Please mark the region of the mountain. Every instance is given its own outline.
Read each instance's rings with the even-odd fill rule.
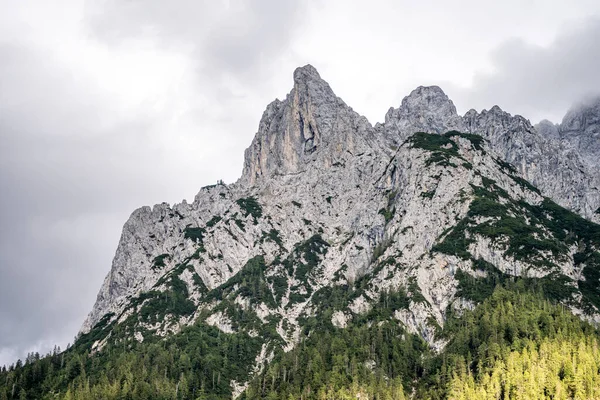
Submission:
[[[576,149],[583,158],[589,165],[598,167],[598,155],[600,152],[600,98],[592,98],[573,106],[567,113],[563,119],[561,124],[555,125],[546,120],[539,124],[538,128],[543,135],[562,142]]]
[[[473,398],[473,393],[490,393],[500,387],[501,364],[523,362],[532,352],[550,365],[568,354],[587,370],[540,371],[551,380],[530,390],[586,396],[600,392],[597,358],[584,358],[597,351],[597,333],[591,324],[600,323],[600,245],[598,165],[594,158],[542,126],[534,127],[525,119],[495,108],[459,116],[451,100],[437,87],[419,87],[386,114],[385,122],[374,126],[339,99],[310,64],[294,71],[294,87],[284,100],[269,103],[245,157],[242,176],[236,183],[202,188],[193,202],[136,209],[125,225],[111,269],[73,347],[7,372],[3,394],[42,397],[53,391],[63,396],[159,398],[315,398],[374,397]],[[521,374],[512,372],[503,390],[513,390]],[[581,379],[588,383],[571,387],[569,379]]]
[[[390,109],[386,115],[384,124],[378,124],[376,128],[397,143],[404,141],[408,136],[420,131],[435,133],[441,133],[453,130],[480,135],[487,139],[489,146],[502,160],[511,164],[516,168],[520,175],[540,189],[545,196],[595,222],[600,221],[598,210],[600,203],[600,164],[598,139],[600,111],[599,105],[575,108],[566,115],[560,130],[572,138],[571,143],[579,137],[582,145],[575,147],[567,140],[562,140],[560,135],[548,134],[546,127],[554,125],[544,120],[536,129],[529,121],[519,115],[513,116],[496,106],[481,112],[470,110],[462,117],[458,115],[452,102],[439,87],[419,87],[403,100],[398,109]]]

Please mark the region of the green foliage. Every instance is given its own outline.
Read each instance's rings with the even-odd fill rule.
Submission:
[[[416,277],[411,277],[410,279],[409,277],[408,288],[408,292],[410,295],[411,300],[416,303],[429,303],[426,299],[422,294],[419,286],[415,278]]]
[[[166,284],[169,288],[163,292],[155,290],[144,292],[131,302],[134,305],[143,304],[136,317],[131,319],[131,323],[138,320],[153,324],[164,321],[166,315],[170,314],[176,316],[188,316],[192,314],[196,311],[196,307],[193,302],[189,300],[189,295],[187,285],[179,278],[177,274],[172,274]]]
[[[272,286],[276,303],[280,303],[283,297],[286,293],[288,288],[288,280],[287,276],[277,275],[273,275],[268,277],[267,278],[267,282],[271,284]]]
[[[443,135],[450,138],[455,137],[460,137],[469,140],[474,148],[479,151],[483,152],[483,154],[486,154],[483,145],[485,140],[482,136],[475,134],[466,133],[462,133],[457,131],[449,131]]]
[[[521,391],[534,389],[530,385],[541,385],[535,389],[544,393],[544,381],[536,381],[529,379],[531,373],[538,373],[552,379],[552,391],[559,385],[570,386],[571,376],[554,367],[562,364],[529,362],[529,368],[507,368],[517,353],[523,356],[527,352],[548,349],[553,360],[559,358],[558,353],[568,349],[562,346],[577,346],[581,341],[592,344],[593,352],[597,353],[597,333],[592,327],[561,307],[553,305],[539,295],[525,291],[518,285],[512,290],[497,288],[490,297],[472,311],[467,311],[461,316],[450,316],[441,336],[449,341],[443,353],[425,363],[424,375],[417,389],[417,398],[440,399],[479,398],[551,398],[542,396],[522,397]],[[591,398],[587,394],[592,387],[600,394],[600,371],[596,368],[581,370],[582,381],[592,382],[591,386],[572,387],[570,397],[567,393],[557,398]],[[517,387],[516,382],[525,382],[523,386]],[[595,355],[590,358],[598,360]]]
[[[472,235],[477,234],[490,238],[494,241],[502,244],[506,249],[506,254],[515,258],[536,265],[550,268],[554,265],[554,261],[547,258],[546,254],[551,253],[554,259],[563,260],[568,252],[568,248],[563,242],[565,228],[579,230],[585,230],[594,231],[591,223],[575,225],[573,214],[561,208],[551,210],[553,217],[549,219],[548,212],[551,208],[547,200],[540,206],[532,206],[524,202],[513,202],[506,192],[495,185],[493,181],[483,179],[486,187],[472,186],[475,197],[470,206],[467,216],[457,224],[453,230],[446,236],[442,242],[434,246],[433,250],[456,255],[466,259],[470,258],[467,248],[473,242]],[[475,219],[485,217],[483,222],[477,223]],[[548,235],[548,229],[552,234]],[[501,203],[501,198],[505,204]]]
[[[483,272],[485,276],[475,276],[458,269],[454,275],[458,282],[457,296],[479,303],[490,297],[497,286],[518,287],[524,288],[532,292],[537,293],[554,302],[571,303],[576,290],[573,282],[570,278],[558,273],[552,273],[546,276],[539,278],[533,278],[514,276],[504,273],[491,264],[481,259],[474,260],[474,269],[479,272]]]
[[[302,206],[302,204],[296,201],[292,201],[292,204],[298,208],[301,208]]]
[[[542,194],[539,189],[534,186],[528,181],[517,175],[511,175],[510,177],[518,184],[523,187],[540,195]]]
[[[384,238],[381,242],[377,244],[373,250],[371,261],[374,262],[385,253],[386,249],[392,244],[392,240],[389,238]]]
[[[165,267],[165,259],[169,259],[171,255],[167,254],[161,254],[153,259],[153,263],[151,268],[154,270],[156,269]]]
[[[438,252],[457,256],[463,259],[469,259],[472,257],[468,250],[469,245],[475,241],[471,238],[467,237],[465,233],[469,220],[466,218],[458,222],[452,230],[445,236],[443,240],[432,247],[432,252]]]
[[[275,309],[277,305],[269,287],[264,273],[266,268],[265,261],[263,256],[256,256],[248,261],[242,269],[235,275],[222,285],[214,289],[207,294],[206,301],[219,300],[228,299],[232,301],[236,296],[242,296],[250,301],[250,304],[258,304],[263,302],[268,306]]]
[[[243,221],[239,219],[236,218],[234,221],[237,226],[238,226],[241,231],[245,232],[245,225]]]
[[[456,131],[451,131],[442,135],[419,132],[410,137],[408,140],[413,148],[420,148],[432,152],[425,164],[426,166],[435,165],[458,167],[449,160],[453,157],[463,160],[465,168],[472,169],[472,165],[459,154],[458,150],[458,146],[452,138],[459,137],[469,140],[474,148],[484,153],[483,145],[484,139],[478,135],[461,133]]]
[[[588,301],[589,302],[586,309],[588,311],[596,311],[600,310],[600,255],[598,251],[592,252],[589,250],[574,254],[575,264],[578,267],[584,266],[581,273],[586,280],[578,281],[578,287],[581,292]]]
[[[98,332],[112,327],[107,316],[65,353],[55,352],[45,357],[31,355],[24,366],[22,362],[0,373],[0,396],[9,400],[19,397],[42,399],[100,398],[105,399],[227,399],[231,397],[230,381],[243,382],[250,379],[249,388],[241,397],[248,400],[262,398],[285,399],[291,398],[318,399],[322,398],[407,399],[410,392],[417,399],[515,398],[526,393],[529,398],[544,398],[544,393],[553,393],[554,398],[595,398],[600,391],[600,356],[597,330],[562,307],[554,305],[540,294],[532,293],[523,282],[509,283],[506,288],[498,287],[477,307],[460,315],[450,311],[446,323],[439,336],[448,343],[442,352],[434,354],[419,336],[408,333],[393,316],[397,311],[407,309],[414,296],[400,290],[381,293],[368,312],[358,315],[349,314],[346,327],[337,328],[331,323],[333,312],[345,309],[351,300],[364,293],[368,278],[351,285],[325,287],[314,293],[315,315],[304,319],[300,342],[292,351],[284,352],[275,348],[275,356],[258,375],[251,376],[250,372],[264,340],[276,340],[272,333],[278,320],[270,320],[264,329],[255,314],[243,310],[226,299],[219,305],[230,318],[258,327],[260,333],[255,338],[243,333],[226,334],[201,322],[163,340],[147,336],[142,344],[127,335],[116,341],[110,341],[102,351],[90,355],[90,345],[99,337]],[[255,281],[264,268],[263,260],[255,258],[236,279],[236,286]]]
[[[216,224],[222,220],[222,217],[218,215],[214,215],[206,224],[206,227],[211,228],[215,226]]]
[[[510,176],[514,181],[522,187],[529,190],[541,195],[539,189],[534,186],[529,182],[518,175],[518,172],[515,167],[508,163],[504,161],[499,159],[495,159],[496,162],[506,174]]]
[[[433,164],[444,166],[450,166],[455,165],[450,162],[451,157],[460,157],[456,143],[447,137],[442,135],[422,133],[417,133],[408,139],[410,141],[413,148],[420,148],[431,152],[430,157],[426,160],[425,165],[429,166]]]
[[[269,240],[277,244],[280,248],[284,249],[283,244],[283,242],[279,234],[279,231],[275,229],[271,229],[268,233],[264,232],[263,232],[261,240],[263,241],[265,240]]]
[[[394,212],[393,208],[392,210],[385,208],[383,208],[379,210],[378,214],[385,216],[384,217],[386,225],[394,216]]]
[[[263,215],[262,208],[255,197],[250,197],[246,198],[239,198],[236,202],[242,210],[244,217],[247,217],[248,215],[252,215],[255,224],[257,224],[257,220]]]
[[[317,267],[320,260],[327,252],[329,245],[318,233],[295,247],[290,259],[289,257],[284,264],[287,268],[290,274],[294,273],[295,278],[303,282],[306,282],[309,273]]]
[[[30,399],[106,399],[110,400],[125,399],[231,399],[230,380],[244,381],[248,379],[252,364],[261,347],[261,339],[242,334],[224,334],[216,328],[201,323],[184,329],[179,333],[161,341],[150,340],[139,343],[134,340],[108,345],[101,352],[90,354],[87,348],[76,346],[62,353],[56,352],[0,374],[0,397],[5,393],[7,399],[25,398]]]
[[[578,288],[583,296],[581,306],[590,313],[594,307],[600,308],[600,255],[597,250],[600,246],[600,226],[594,224],[546,199],[540,205],[532,205],[522,201],[513,201],[508,194],[491,180],[482,178],[484,187],[472,186],[474,197],[466,217],[459,221],[450,232],[446,232],[441,236],[442,240],[433,246],[432,251],[455,255],[466,260],[473,258],[468,249],[478,235],[489,238],[505,251],[507,255],[536,267],[546,269],[549,273],[544,279],[526,279],[528,287],[543,290],[546,295],[554,300],[571,302]],[[478,301],[488,296],[497,283],[503,283],[506,277],[491,269],[483,268],[490,275],[485,279],[476,279],[460,271],[455,276],[462,286],[463,296]],[[581,249],[575,258],[575,263],[582,266],[585,279],[575,284],[569,279],[560,274],[555,262],[569,262],[571,255],[569,247],[574,245]]]
[[[203,244],[203,241],[204,235],[206,232],[206,228],[192,227],[189,224],[184,230],[184,237],[185,239],[189,239],[196,243]]]
[[[114,322],[108,322],[114,318],[115,314],[111,312],[104,315],[98,323],[96,323],[89,332],[78,337],[76,345],[82,348],[90,348],[95,341],[101,340],[106,337],[114,326]]]
[[[393,219],[395,212],[394,202],[397,194],[397,191],[391,191],[387,192],[387,206],[379,210],[379,214],[384,216],[385,221],[386,225],[391,219]]]
[[[195,253],[160,279],[156,287],[165,285],[166,291],[151,290],[132,300],[132,305],[140,308],[120,324],[111,321],[116,316],[108,314],[87,334],[81,336],[69,351],[34,357],[0,373],[0,399],[28,398],[177,399],[231,399],[230,381],[252,381],[243,399],[322,399],[393,399],[418,398],[436,399],[483,398],[597,398],[600,393],[600,356],[596,330],[554,303],[577,303],[580,291],[584,310],[590,312],[600,308],[600,227],[546,200],[536,206],[512,200],[494,181],[482,177],[482,186],[472,186],[474,197],[466,217],[442,235],[432,250],[472,260],[468,249],[478,235],[489,238],[516,259],[547,270],[544,278],[514,277],[481,260],[472,261],[477,277],[457,269],[457,296],[473,301],[476,309],[459,313],[449,307],[444,328],[437,327],[436,336],[449,344],[439,353],[433,353],[420,337],[408,333],[395,318],[396,311],[408,309],[413,302],[427,302],[414,278],[409,279],[407,288],[381,293],[379,298],[369,298],[373,285],[369,273],[354,283],[316,289],[315,282],[321,272],[320,265],[330,246],[319,234],[297,244],[289,256],[266,267],[264,257],[254,257],[226,283],[209,292],[187,261],[201,258],[206,228],[186,226],[183,236],[199,245]],[[211,312],[223,311],[238,332],[257,331],[255,338],[243,333],[227,334],[203,323],[208,313],[201,313],[197,323],[166,339],[156,338],[140,327],[139,322],[154,324],[170,317],[191,316],[197,309],[189,299],[188,286],[178,277],[187,267],[193,274],[194,284],[204,292],[206,302],[218,301]],[[313,299],[311,313],[299,316],[301,331],[298,347],[283,353],[275,328],[281,321],[276,317],[263,322],[252,309],[244,309],[233,300],[240,295],[254,305],[263,303],[276,309],[289,289],[291,304]],[[483,139],[451,131],[444,135],[416,134],[411,140],[412,145],[431,151],[430,163],[450,164],[451,156],[460,158],[454,135],[470,140],[473,146],[482,151]],[[571,256],[585,279],[575,282],[560,273],[553,260],[570,260]],[[258,375],[250,375],[253,364],[265,341],[274,352],[274,358]],[[253,197],[237,200],[244,216],[252,215],[255,224],[263,210]],[[373,249],[374,270],[396,264],[394,256],[379,260],[387,247],[385,241]],[[371,302],[373,308],[361,315],[350,314],[347,307],[360,296]],[[387,222],[393,218],[395,193],[388,193],[388,206],[379,211]],[[346,328],[333,326],[333,314],[342,311],[348,317]],[[278,230],[272,229],[261,237],[283,246]],[[91,354],[92,344],[108,337],[104,350]],[[165,267],[166,253],[153,259],[153,268]],[[215,215],[205,226],[212,229],[222,218]],[[145,336],[140,344],[133,337],[134,328]],[[514,175],[514,168],[507,164],[501,168]],[[432,198],[435,192],[424,192],[425,198]],[[529,184],[512,177],[522,187]]]
[[[515,175],[519,173],[518,172],[514,166],[504,161],[499,158],[494,159],[496,162],[501,168],[503,170],[509,174]]]
[[[420,195],[422,198],[431,199],[433,198],[436,192],[436,189],[433,189],[433,190],[425,192],[422,192]]]
[[[275,283],[275,280],[287,280],[289,276],[298,280],[298,284],[291,287],[287,307],[293,306],[293,304],[306,301],[312,293],[312,284],[320,272],[319,263],[328,251],[329,245],[318,233],[305,241],[297,244],[289,255],[283,260],[276,259],[272,265],[284,265],[285,276],[280,274],[270,279]],[[277,292],[276,297],[281,300],[283,290],[287,290],[287,283],[283,286],[280,281],[278,285],[274,286],[274,290]]]
[[[420,148],[432,152],[438,152],[448,154],[454,156],[459,156],[457,144],[445,135],[432,134],[421,132],[416,133],[408,139],[410,142],[413,148]]]
[[[409,334],[391,317],[396,310],[407,308],[409,303],[405,292],[384,292],[368,314],[352,318],[345,328],[335,328],[331,322],[331,316],[334,309],[341,307],[354,289],[347,286],[325,287],[314,295],[322,307],[317,311],[318,317],[311,317],[305,325],[304,338],[293,351],[278,354],[262,374],[251,381],[249,388],[244,395],[243,399],[274,398],[278,399],[297,398],[311,399],[330,398],[355,398],[359,392],[364,399],[406,399],[404,387],[412,385],[413,381],[422,371],[421,358],[430,354],[426,344],[418,336]]]

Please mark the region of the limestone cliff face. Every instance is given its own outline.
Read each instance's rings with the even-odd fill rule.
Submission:
[[[94,350],[100,350],[116,325],[140,342],[148,335],[168,335],[197,320],[218,327],[225,333],[241,331],[257,337],[262,326],[273,326],[286,351],[297,343],[305,318],[319,314],[319,295],[328,288],[350,284],[361,278],[365,283],[361,293],[330,316],[334,325],[343,326],[350,315],[367,311],[382,290],[405,288],[411,297],[411,307],[394,315],[412,331],[421,334],[434,346],[444,346],[435,339],[431,320],[443,325],[446,312],[473,306],[458,295],[458,270],[477,277],[487,273],[476,269],[474,262],[483,260],[504,274],[528,276],[532,279],[557,278],[575,289],[570,305],[589,319],[597,318],[598,310],[586,303],[585,290],[578,292],[581,282],[586,282],[586,265],[577,251],[598,252],[598,244],[578,231],[563,238],[555,222],[563,216],[545,196],[593,220],[600,205],[597,164],[583,160],[577,148],[545,135],[520,116],[512,116],[496,107],[480,113],[472,110],[461,118],[449,98],[437,87],[419,87],[386,115],[385,123],[374,126],[339,99],[311,65],[295,70],[293,88],[284,101],[273,101],[264,112],[255,137],[246,152],[242,176],[238,183],[202,188],[192,203],[162,204],[136,210],[125,225],[111,270],[101,288],[98,299],[80,332],[97,332]],[[507,218],[531,225],[526,230],[533,251],[524,253],[509,235],[494,236]],[[254,279],[260,281],[250,290],[244,286]],[[250,316],[242,323],[236,310]],[[260,286],[260,297],[252,292]]]
[[[294,88],[284,101],[276,100],[269,104],[261,119],[258,131],[250,147],[246,150],[244,166],[241,182],[250,185],[276,175],[294,174],[304,172],[313,161],[328,166],[345,158],[347,154],[357,154],[368,150],[369,146],[368,142],[374,140],[372,127],[367,120],[356,113],[334,94],[327,82],[323,81],[314,67],[309,65],[294,71]]]

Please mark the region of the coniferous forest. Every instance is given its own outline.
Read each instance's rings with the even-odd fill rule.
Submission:
[[[449,316],[445,327],[436,333],[447,345],[437,354],[418,336],[409,333],[389,317],[407,298],[402,291],[383,294],[377,305],[369,313],[357,317],[344,328],[336,328],[324,317],[307,322],[300,345],[288,352],[279,351],[262,371],[253,375],[241,399],[493,399],[600,399],[600,356],[598,333],[594,327],[575,316],[563,306],[555,304],[541,292],[528,289],[522,280],[506,282],[497,286],[491,295],[471,311]],[[90,351],[90,341],[83,336],[64,352],[55,351],[43,357],[34,354],[1,371],[0,376],[0,399],[225,399],[231,397],[231,380],[242,375],[252,363],[258,342],[245,334],[226,334],[200,322],[167,339],[143,342],[123,341],[121,345],[112,344],[96,354]],[[324,316],[332,310],[323,310]]]

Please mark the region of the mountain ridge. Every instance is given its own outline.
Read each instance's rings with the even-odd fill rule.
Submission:
[[[586,370],[550,371],[553,380],[530,391],[534,393],[595,393],[600,377],[589,372],[600,364],[584,355],[597,349],[597,331],[588,323],[600,324],[600,227],[588,210],[595,206],[597,172],[571,145],[546,138],[523,117],[507,114],[498,107],[459,116],[452,102],[439,87],[419,87],[386,114],[386,123],[372,125],[339,98],[313,67],[307,65],[294,71],[294,86],[286,98],[269,103],[250,147],[246,151],[242,177],[232,185],[220,183],[202,188],[191,203],[139,208],[126,222],[111,269],[72,349],[6,372],[6,388],[0,381],[0,394],[12,399],[17,385],[25,396],[94,397],[169,398],[379,398],[464,398],[479,393],[513,393],[522,374],[501,379],[502,365],[528,359],[530,352],[549,364],[574,360]],[[572,386],[586,376],[587,387]],[[580,211],[581,216],[558,204]],[[538,345],[548,351],[536,353]]]
[[[235,197],[246,191],[269,190],[269,178],[275,176],[279,179],[284,175],[307,174],[309,181],[318,182],[320,178],[314,169],[316,164],[322,172],[347,163],[359,165],[352,176],[343,178],[360,182],[364,168],[380,168],[394,156],[391,149],[406,140],[406,132],[431,131],[439,132],[453,128],[470,132],[482,132],[503,159],[516,166],[518,172],[533,182],[538,172],[542,173],[542,192],[564,204],[579,205],[581,198],[590,199],[583,214],[593,219],[598,217],[591,210],[600,205],[597,191],[564,191],[565,186],[585,186],[596,177],[588,177],[572,150],[563,150],[575,158],[574,164],[578,167],[561,168],[548,180],[549,167],[564,165],[555,143],[546,147],[530,123],[519,115],[514,117],[495,106],[489,111],[478,112],[471,110],[462,117],[458,116],[452,102],[439,87],[419,87],[403,100],[399,109],[390,109],[386,115],[386,123],[373,126],[363,117],[356,113],[334,94],[330,87],[320,76],[314,67],[308,65],[294,71],[294,87],[285,100],[276,100],[268,106],[260,122],[258,132],[246,153],[242,177],[234,184],[217,187],[221,198]],[[106,313],[115,297],[125,301],[124,297],[149,289],[158,278],[154,277],[137,289],[131,289],[133,284],[139,284],[139,276],[147,276],[152,260],[133,252],[134,257],[127,258],[130,252],[118,252],[111,272],[107,277],[97,303],[81,331],[86,332]],[[132,239],[127,233],[137,230],[143,230],[149,215],[160,214],[164,221],[164,215],[175,213],[182,215],[189,214],[191,208],[204,208],[217,207],[216,213],[226,207],[202,195],[207,191],[200,191],[191,205],[184,202],[171,208],[165,204],[136,211],[124,229],[124,246]],[[215,264],[211,272],[202,276],[210,288],[223,282],[232,275]],[[376,153],[388,158],[384,160],[366,160],[366,164],[362,164],[365,152]],[[237,271],[244,263],[234,259],[236,266],[227,267]],[[536,151],[532,154],[518,151],[533,146]],[[550,153],[550,160],[544,164],[542,155]],[[142,274],[136,267],[141,263],[146,265]],[[531,164],[539,164],[546,168],[532,169]],[[230,240],[231,250],[240,244]],[[189,223],[199,224],[199,220],[190,219]],[[175,229],[175,223],[163,229]],[[147,245],[154,248],[160,241]],[[387,140],[378,142],[377,135]],[[307,172],[306,165],[310,165],[314,168]],[[167,249],[154,257],[168,253]],[[135,266],[127,269],[126,264]]]

